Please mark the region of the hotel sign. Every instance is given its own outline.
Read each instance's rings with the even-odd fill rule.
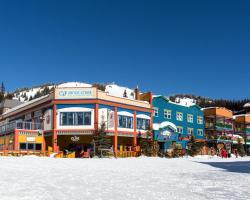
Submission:
[[[89,99],[96,98],[96,88],[56,88],[55,95],[55,99]]]

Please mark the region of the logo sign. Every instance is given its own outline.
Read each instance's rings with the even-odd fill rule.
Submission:
[[[34,137],[26,137],[26,141],[29,142],[35,142],[36,140],[36,138]]]
[[[72,138],[71,136],[71,141],[76,142],[80,140],[80,137],[78,136],[73,136]]]
[[[96,92],[95,88],[57,88],[56,91],[56,99],[82,99],[91,98],[95,98],[96,94]]]

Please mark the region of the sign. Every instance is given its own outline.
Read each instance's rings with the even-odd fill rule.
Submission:
[[[73,136],[72,138],[71,136],[71,141],[76,142],[80,140],[80,137],[78,136]]]
[[[55,99],[87,99],[96,98],[96,88],[57,88],[55,91]]]
[[[34,137],[26,137],[26,141],[29,142],[35,142],[36,140],[36,138]]]

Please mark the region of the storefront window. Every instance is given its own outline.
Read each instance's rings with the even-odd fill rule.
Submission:
[[[127,128],[132,129],[133,127],[133,117],[118,115],[118,126],[121,128]]]
[[[146,130],[149,128],[150,120],[149,119],[137,118],[137,129]]]
[[[63,126],[74,126],[87,125],[91,125],[91,112],[61,112],[60,115],[60,125]]]
[[[22,150],[26,150],[26,143],[20,143],[19,149]]]

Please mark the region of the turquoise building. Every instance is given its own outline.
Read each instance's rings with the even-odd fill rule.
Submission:
[[[196,104],[192,105],[183,105],[176,103],[172,102],[164,96],[154,96],[153,101],[154,114],[153,121],[154,139],[159,142],[160,149],[164,151],[171,148],[173,142],[179,143],[185,149],[188,142],[191,138],[192,134],[197,141],[203,141],[205,137],[204,136],[204,114],[200,107]]]

